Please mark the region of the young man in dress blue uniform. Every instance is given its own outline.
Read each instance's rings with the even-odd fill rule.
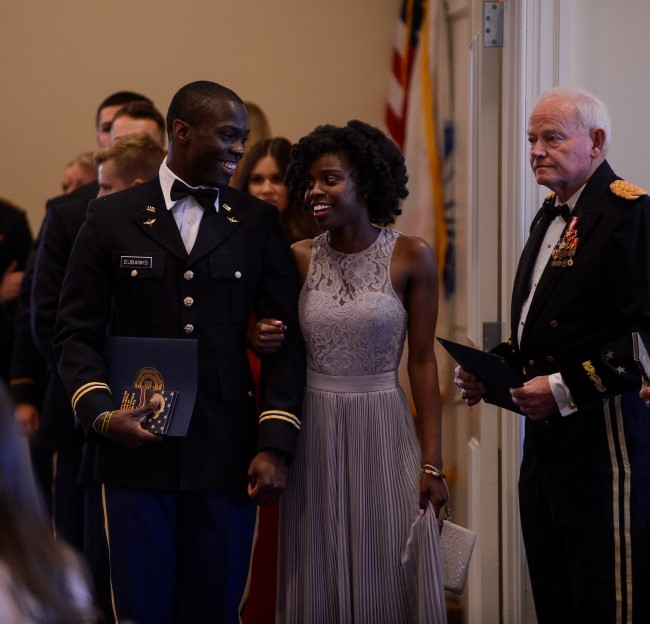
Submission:
[[[88,434],[97,439],[95,477],[103,483],[116,617],[131,619],[141,624],[179,621],[192,622],[238,622],[237,610],[246,584],[257,504],[271,503],[280,497],[300,426],[299,415],[304,377],[304,351],[297,320],[297,274],[276,209],[227,185],[242,155],[249,129],[246,108],[235,92],[215,83],[200,80],[182,87],[172,99],[167,116],[169,151],[157,177],[140,185],[92,202],[71,254],[61,295],[55,344],[60,374],[72,399],[73,408]],[[102,349],[110,320],[111,331],[119,336],[197,340],[198,354],[197,397],[186,437],[161,437],[145,429],[141,422],[154,406],[135,409],[116,409],[120,398],[111,396]],[[245,333],[251,312],[259,318],[281,315],[287,326],[283,348],[263,359],[259,416],[245,349]],[[149,258],[136,269],[122,261],[127,257]]]
[[[576,88],[554,88],[542,94],[529,119],[530,162],[538,183],[553,190],[536,216],[516,274],[512,298],[512,339],[494,350],[505,356],[522,375],[523,387],[511,389],[512,399],[527,419],[519,486],[519,498],[523,535],[539,623],[650,622],[650,505],[650,419],[639,396],[640,378],[633,357],[631,332],[647,333],[650,326],[650,199],[644,190],[616,176],[605,159],[610,137],[610,120],[605,107],[595,96]],[[458,366],[455,381],[468,405],[475,405],[486,391],[480,381]]]

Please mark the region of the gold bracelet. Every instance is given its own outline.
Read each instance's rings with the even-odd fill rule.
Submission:
[[[423,464],[422,469],[421,467],[421,472],[432,476],[435,478],[442,479],[446,478],[446,475],[439,469],[431,464]]]
[[[108,431],[109,422],[114,412],[115,411],[109,411],[104,417],[104,419],[102,423],[101,431],[101,435],[104,437],[108,437],[107,433]]]

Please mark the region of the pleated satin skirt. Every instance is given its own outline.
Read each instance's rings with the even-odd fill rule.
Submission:
[[[301,432],[295,461],[290,468],[287,489],[281,501],[277,612],[278,624],[368,624],[445,623],[446,615],[436,519],[431,508],[422,519],[418,515],[419,483],[421,454],[412,417],[397,379],[397,372],[351,377],[330,376],[308,371]]]

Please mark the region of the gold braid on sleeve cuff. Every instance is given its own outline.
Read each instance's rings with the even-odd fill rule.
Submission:
[[[259,423],[261,424],[266,421],[275,420],[279,420],[287,422],[298,430],[301,430],[301,423],[300,419],[291,413],[279,410],[268,410],[261,413],[259,419]]]
[[[106,383],[102,382],[88,382],[77,389],[73,395],[71,401],[73,410],[74,410],[76,414],[76,408],[78,403],[81,398],[90,392],[98,390],[104,390],[110,393],[110,388]]]

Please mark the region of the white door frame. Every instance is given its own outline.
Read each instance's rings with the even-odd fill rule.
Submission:
[[[483,2],[476,2],[472,9],[472,39],[470,49],[468,130],[468,215],[467,338],[481,347],[483,322],[501,322],[508,333],[511,289],[518,259],[528,234],[528,227],[546,191],[536,185],[528,165],[526,134],[527,117],[538,94],[546,88],[570,82],[570,0],[505,0],[504,45],[502,49],[484,47],[482,33]],[[525,559],[519,522],[517,484],[521,453],[523,419],[483,403],[477,411],[474,435],[468,442],[468,468],[469,482],[468,523],[479,535],[471,569],[467,619],[470,624],[511,623],[533,624],[535,618],[527,583]]]
[[[502,284],[511,286],[502,290],[501,305],[502,318],[509,318],[510,297],[517,261],[527,237],[530,224],[548,190],[538,187],[529,168],[526,129],[528,116],[537,97],[545,88],[570,82],[570,0],[506,0],[505,10],[502,103],[501,154],[501,266]],[[500,441],[502,463],[501,468],[502,622],[536,622],[532,600],[527,584],[525,558],[519,521],[517,485],[523,434],[523,419],[503,412]]]

